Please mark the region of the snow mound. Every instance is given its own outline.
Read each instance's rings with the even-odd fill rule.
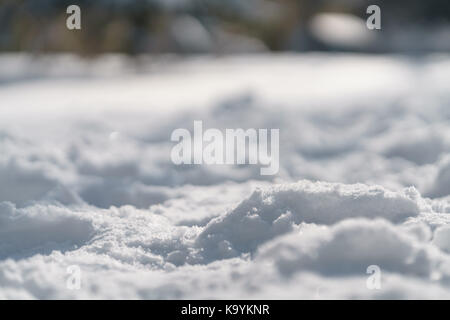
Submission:
[[[375,265],[387,272],[400,273],[406,275],[431,278],[432,273],[437,269],[439,260],[439,251],[428,244],[421,243],[399,228],[384,220],[367,220],[355,219],[341,222],[331,227],[313,228],[308,228],[302,232],[293,233],[276,240],[261,248],[258,254],[258,259],[273,261],[282,275],[289,276],[299,271],[309,270],[328,276],[335,276],[365,273],[368,266]]]
[[[35,206],[22,209],[18,209],[12,204],[8,202],[0,202],[0,258],[5,257],[15,257],[40,253],[50,252],[56,249],[64,251],[68,249],[73,249],[87,242],[94,235],[94,227],[92,222],[89,218],[83,217],[73,212],[66,208],[62,208],[51,206]]]
[[[211,221],[199,237],[198,243],[203,249],[203,254],[208,258],[231,257],[241,253],[252,252],[262,243],[277,236],[291,231],[293,227],[302,223],[310,223],[330,225],[345,219],[360,217],[371,218],[384,218],[393,222],[401,222],[408,218],[419,215],[419,208],[414,198],[418,196],[418,192],[413,188],[409,188],[397,193],[389,191],[379,186],[369,186],[361,184],[349,185],[334,183],[302,181],[296,183],[279,185],[274,186],[265,190],[257,190],[247,199],[243,201],[233,210],[226,215]]]

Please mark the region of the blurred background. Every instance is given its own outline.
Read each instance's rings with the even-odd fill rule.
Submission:
[[[343,51],[366,52],[403,52],[414,53],[450,50],[450,2],[446,0],[399,0],[393,1],[379,0],[217,0],[5,0],[0,0],[0,51],[27,52],[33,53],[66,52],[78,53],[85,56],[111,52],[125,53],[133,55],[151,53],[178,53],[183,54],[206,53],[218,54],[263,52],[270,51]],[[382,31],[371,31],[366,28],[367,7],[374,3],[382,8]],[[67,30],[66,25],[66,8],[73,4],[80,6],[82,15],[82,30]]]

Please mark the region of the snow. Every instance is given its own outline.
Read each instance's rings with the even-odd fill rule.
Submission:
[[[360,217],[375,218],[382,217],[389,220],[398,222],[419,214],[419,209],[415,201],[404,194],[396,194],[385,190],[381,187],[369,187],[365,185],[349,185],[322,183],[313,183],[305,181],[292,184],[286,184],[273,187],[267,190],[257,190],[247,199],[241,202],[233,211],[210,222],[199,236],[198,240],[203,247],[204,254],[215,259],[234,256],[240,253],[253,252],[263,243],[280,235],[292,231],[293,227],[302,223],[310,224],[331,225],[345,219]],[[406,192],[417,193],[414,189]]]
[[[43,252],[56,248],[62,250],[66,247],[70,248],[76,245],[84,244],[92,235],[94,231],[92,223],[85,217],[77,215],[70,211],[64,208],[57,208],[50,206],[37,205],[23,209],[17,209],[14,205],[9,202],[0,202],[0,240],[1,244],[0,249],[0,257],[14,257],[18,255],[29,254],[35,254],[35,249],[39,249]]]
[[[113,55],[87,61],[71,56],[46,56],[34,59],[25,55],[1,55],[0,63],[0,298],[43,299],[119,298],[132,299],[202,298],[331,299],[375,298],[379,299],[450,298],[450,107],[450,56],[440,55],[417,57],[311,53],[302,55],[267,55],[220,57],[196,56],[184,59],[172,56],[127,58]],[[175,166],[170,159],[172,131],[179,128],[193,129],[193,120],[202,120],[206,128],[280,128],[280,170],[277,176],[261,176],[259,166]],[[378,265],[382,273],[380,290],[369,290],[366,285],[368,266]],[[83,283],[79,291],[67,288],[68,266],[79,265]]]
[[[274,262],[279,272],[285,275],[290,275],[295,272],[309,270],[328,276],[334,276],[344,274],[356,275],[371,265],[381,265],[385,271],[430,278],[433,271],[437,269],[441,260],[446,261],[445,257],[440,257],[438,251],[432,246],[418,242],[403,231],[383,220],[364,220],[354,219],[341,222],[329,228],[309,228],[302,233],[292,233],[287,236],[276,240],[261,249],[260,258]]]

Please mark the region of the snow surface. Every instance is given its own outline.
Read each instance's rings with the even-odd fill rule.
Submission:
[[[111,55],[88,62],[72,56],[49,56],[38,58],[22,55],[0,55],[0,298],[123,298],[127,299],[206,298],[330,299],[379,298],[450,298],[450,57],[444,54],[420,57],[325,54],[313,53],[302,55],[274,55],[176,58],[171,56],[127,58]],[[193,129],[193,120],[203,120],[205,128],[280,128],[280,173],[276,176],[260,176],[258,166],[176,166],[170,161],[171,133],[176,128]],[[377,264],[382,272],[380,290],[367,289],[367,267]],[[69,290],[67,266],[79,265],[82,278],[80,290]]]

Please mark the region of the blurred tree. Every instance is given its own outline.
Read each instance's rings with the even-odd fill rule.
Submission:
[[[0,51],[25,51],[29,52],[66,51],[88,54],[94,54],[106,52],[123,52],[129,54],[171,52],[226,52],[229,46],[236,47],[236,43],[246,43],[243,50],[258,50],[266,47],[272,50],[320,50],[327,49],[312,36],[308,28],[311,19],[322,12],[341,12],[364,18],[367,5],[376,4],[382,8],[383,25],[391,34],[413,26],[426,29],[433,25],[448,26],[450,17],[450,0],[399,0],[395,1],[379,0],[226,0],[79,0],[0,0]],[[82,8],[82,30],[68,31],[65,25],[66,7],[75,3]]]

